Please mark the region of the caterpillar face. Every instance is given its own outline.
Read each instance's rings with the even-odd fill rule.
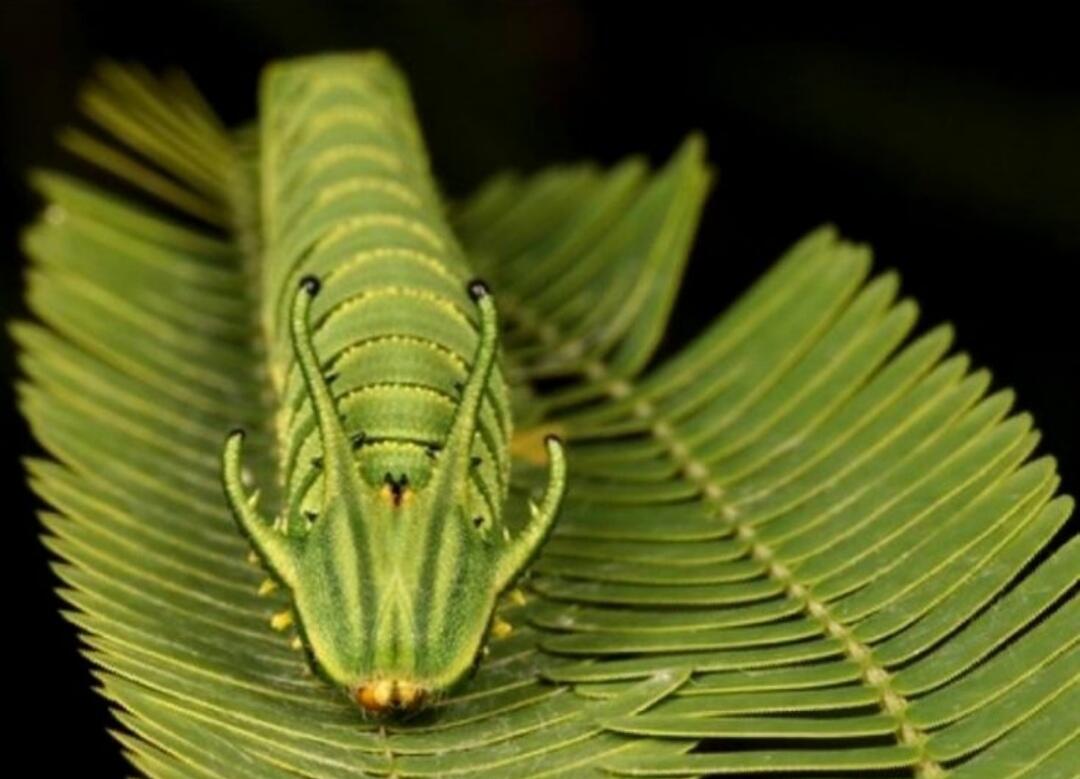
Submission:
[[[278,412],[278,460],[283,499],[274,517],[265,516],[241,483],[242,432],[231,433],[224,448],[224,484],[235,518],[265,565],[291,595],[293,610],[278,627],[293,624],[317,671],[370,713],[417,709],[458,682],[475,663],[499,596],[522,570],[552,526],[566,479],[561,444],[547,440],[552,472],[546,493],[523,530],[512,537],[501,518],[509,480],[509,406],[497,358],[499,336],[495,305],[484,283],[463,281],[467,266],[442,218],[400,81],[384,59],[356,56],[319,58],[275,67],[264,84],[263,203],[264,312]]]

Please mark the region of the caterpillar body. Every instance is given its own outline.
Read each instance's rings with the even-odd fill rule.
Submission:
[[[388,60],[377,54],[325,56],[276,64],[262,76],[259,129],[261,318],[275,399],[279,508],[268,517],[243,479],[242,430],[229,435],[223,452],[223,481],[232,512],[263,563],[291,596],[295,625],[316,670],[371,713],[416,709],[463,678],[477,658],[499,594],[509,587],[539,547],[554,522],[566,479],[561,443],[548,438],[549,484],[522,530],[512,535],[503,517],[510,475],[509,439],[513,428],[507,387],[498,363],[498,326],[493,297],[482,281],[470,280],[469,265],[444,219],[405,82]]]

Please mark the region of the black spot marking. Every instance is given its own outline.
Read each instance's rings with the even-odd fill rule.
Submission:
[[[322,456],[312,458],[310,462],[312,467],[318,470],[322,469],[324,465],[324,460]]]
[[[473,520],[474,527],[478,528],[482,526],[484,522],[484,518],[481,516],[476,516]]]
[[[401,474],[396,480],[391,473],[386,473],[384,477],[385,484],[389,487],[393,504],[396,508],[401,505],[404,493],[407,488],[409,483],[407,474]]]
[[[490,295],[490,289],[486,283],[480,279],[473,279],[467,284],[467,289],[471,299],[475,302]]]
[[[366,443],[367,439],[365,432],[359,432],[352,437],[351,442],[353,450],[358,449]]]
[[[472,456],[470,459],[470,463],[471,467],[475,468],[481,465],[483,461],[481,457],[477,456]]]

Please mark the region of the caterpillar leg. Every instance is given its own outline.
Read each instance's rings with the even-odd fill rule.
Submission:
[[[509,637],[513,632],[513,628],[512,624],[497,615],[492,622],[491,634],[494,638],[499,639]]]
[[[291,609],[286,609],[272,615],[270,622],[271,628],[279,632],[284,631],[291,627],[294,623],[294,616]]]

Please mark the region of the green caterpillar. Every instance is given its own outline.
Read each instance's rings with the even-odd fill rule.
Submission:
[[[562,446],[553,436],[545,441],[551,469],[545,494],[521,532],[511,535],[502,516],[509,485],[511,420],[508,392],[498,361],[498,325],[493,299],[483,282],[471,281],[467,261],[444,221],[404,79],[383,56],[370,54],[317,57],[273,65],[262,77],[259,137],[262,318],[278,412],[275,419],[282,507],[274,519],[263,514],[243,481],[242,431],[233,431],[224,447],[222,479],[237,522],[270,572],[290,593],[299,636],[316,669],[371,713],[415,709],[456,684],[473,667],[492,619],[497,597],[511,585],[550,532],[564,491],[566,472]]]

